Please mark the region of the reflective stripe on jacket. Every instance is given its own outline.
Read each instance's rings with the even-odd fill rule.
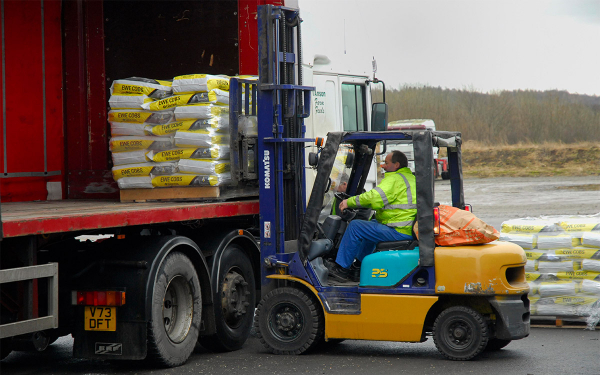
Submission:
[[[412,235],[412,225],[416,217],[417,210],[416,199],[416,180],[410,169],[405,167],[393,172],[387,172],[379,185],[373,189],[366,192],[358,196],[349,197],[347,202],[349,208],[370,208],[376,210],[376,218],[379,223],[395,228],[400,233]]]

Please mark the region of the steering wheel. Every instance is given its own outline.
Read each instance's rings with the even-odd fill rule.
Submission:
[[[338,214],[344,221],[348,222],[352,220],[356,217],[357,213],[357,210],[350,208],[348,208],[344,210],[338,213]],[[347,193],[343,192],[337,192],[333,194],[336,198],[338,202],[338,205],[342,201],[350,197]]]
[[[351,196],[344,192],[335,192],[334,195],[340,202],[344,200],[349,198]]]

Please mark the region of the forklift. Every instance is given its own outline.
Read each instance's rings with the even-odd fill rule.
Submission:
[[[436,246],[435,239],[439,226],[435,196],[433,147],[446,147],[448,153],[452,206],[465,210],[461,161],[461,134],[457,132],[419,130],[328,133],[325,144],[318,138],[318,152],[309,155],[310,166],[318,171],[307,205],[305,194],[305,143],[315,141],[304,138],[303,119],[310,114],[310,93],[314,88],[302,85],[300,31],[301,21],[298,10],[268,5],[259,7],[258,139],[257,143],[260,190],[261,299],[255,314],[255,327],[261,343],[275,354],[300,354],[328,343],[349,339],[406,342],[425,342],[431,335],[439,352],[449,360],[470,360],[485,350],[499,350],[514,340],[528,337],[530,329],[529,287],[525,279],[526,256],[522,248],[510,243],[498,241],[484,245],[444,247]],[[323,215],[324,199],[332,194],[340,201],[363,191],[374,157],[385,152],[387,142],[403,142],[413,145],[417,196],[418,239],[379,243],[374,252],[363,259],[358,281],[338,282],[329,279],[324,259],[334,259],[341,238],[349,222],[371,214],[348,209],[338,215]],[[384,103],[374,103],[371,129],[385,129],[388,106]],[[346,195],[335,191],[342,175],[348,176]],[[244,102],[247,112],[250,100]]]

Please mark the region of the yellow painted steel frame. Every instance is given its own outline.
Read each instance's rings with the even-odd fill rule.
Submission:
[[[528,293],[529,287],[526,281],[524,269],[526,258],[524,250],[520,246],[507,242],[497,241],[488,244],[473,246],[435,247],[435,258],[436,294],[483,295],[518,295]]]
[[[321,303],[325,319],[325,339],[346,339],[415,342],[421,341],[424,322],[428,311],[438,299],[438,296],[395,295],[388,295],[366,294],[361,295],[361,313],[357,315],[335,314],[328,314],[315,288],[305,281],[288,275],[270,275],[268,278],[292,281],[300,283],[307,287]]]

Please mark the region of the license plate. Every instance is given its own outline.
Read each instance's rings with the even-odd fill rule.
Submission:
[[[84,329],[90,331],[116,331],[116,307],[94,306],[85,306],[85,317],[84,322],[85,326]]]

